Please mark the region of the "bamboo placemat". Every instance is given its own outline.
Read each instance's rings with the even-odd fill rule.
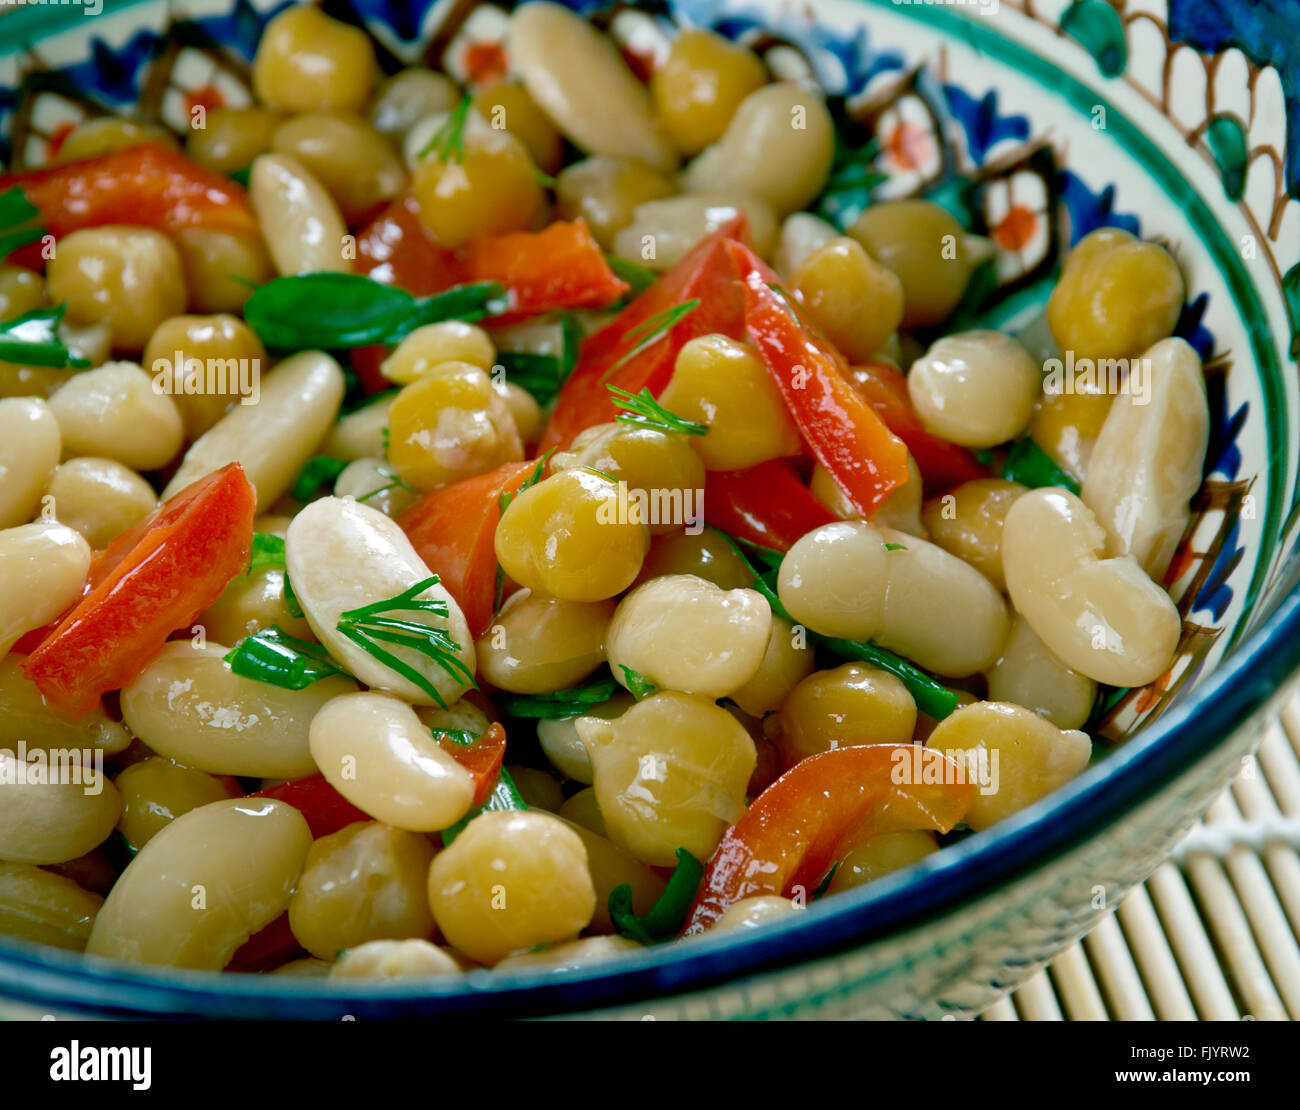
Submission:
[[[1095,929],[1027,983],[985,1011],[981,1020],[1300,1020],[1300,694],[1269,727],[1259,751],[1167,862]]]

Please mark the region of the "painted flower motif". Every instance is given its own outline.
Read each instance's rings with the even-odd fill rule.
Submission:
[[[922,170],[932,158],[933,145],[931,136],[923,127],[910,120],[899,120],[886,134],[883,150],[885,159],[891,169],[910,173]]]
[[[462,48],[461,62],[468,82],[472,85],[490,84],[506,76],[509,70],[508,57],[502,42],[498,40],[468,41]]]
[[[193,115],[195,108],[202,108],[205,113],[225,106],[226,102],[225,96],[219,88],[211,84],[207,84],[196,88],[185,91],[185,103],[188,114]]]

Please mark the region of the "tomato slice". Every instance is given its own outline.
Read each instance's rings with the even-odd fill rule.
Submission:
[[[171,633],[187,626],[219,597],[229,582],[249,565],[256,494],[239,463],[232,463],[184,488],[92,559],[84,597],[34,649],[23,664],[26,673],[56,711],[75,718],[92,709],[104,693],[124,687],[159,652]]]
[[[351,803],[332,786],[323,775],[317,774],[277,785],[254,793],[250,797],[267,798],[284,802],[299,810],[306,821],[314,839],[335,833],[353,823],[374,821],[372,817]]]
[[[947,832],[962,820],[975,796],[976,786],[966,780],[965,769],[949,756],[904,743],[844,747],[808,757],[783,774],[757,798],[742,817],[729,828],[711,856],[683,934],[705,932],[732,904],[751,896],[808,894],[815,890],[835,862],[868,837],[889,831],[928,829]],[[913,782],[918,751],[935,765],[925,777],[944,782]]]

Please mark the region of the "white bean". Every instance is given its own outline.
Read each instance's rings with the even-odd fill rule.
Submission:
[[[132,737],[121,725],[109,718],[101,705],[72,721],[52,711],[39,689],[27,677],[21,667],[26,657],[12,652],[0,662],[0,748],[16,749],[18,742],[25,742],[28,749],[43,748],[101,749],[107,754],[115,754],[127,748]]]
[[[508,48],[512,62],[533,100],[569,139],[588,154],[639,159],[659,169],[672,170],[677,164],[677,154],[655,117],[649,93],[626,65],[613,41],[566,8],[556,3],[528,3],[515,10],[510,22]]]
[[[1042,641],[1069,667],[1101,683],[1124,687],[1143,686],[1160,676],[1170,664],[1180,636],[1181,622],[1175,603],[1147,575],[1131,556],[1106,557],[1106,534],[1090,509],[1078,498],[1061,488],[1042,488],[1025,493],[1010,508],[1003,529],[1003,565],[1010,598]]]
[[[13,937],[39,944],[75,951],[84,950],[93,921],[104,901],[101,896],[82,889],[71,879],[28,864],[0,862],[0,936]]]
[[[285,360],[262,380],[258,404],[236,405],[190,447],[178,471],[162,493],[165,499],[203,476],[233,461],[239,461],[257,492],[259,506],[267,508],[289,489],[335,420],[345,389],[343,373],[336,360],[321,351],[303,351]]]
[[[1159,582],[1167,569],[1190,518],[1189,502],[1200,486],[1209,433],[1209,417],[1202,366],[1195,350],[1183,338],[1161,340],[1129,365],[1128,391],[1114,400],[1092,452],[1081,496],[1108,534],[1112,554],[1131,554],[1153,579]]]
[[[181,415],[171,398],[154,390],[152,378],[138,363],[111,362],[74,376],[51,396],[49,406],[58,421],[64,454],[108,457],[138,471],[159,469],[177,455],[183,443],[184,430]]]
[[[462,975],[462,968],[449,953],[428,941],[416,938],[400,940],[376,940],[367,942],[344,952],[328,971],[328,978],[332,980],[364,979],[368,980],[422,979],[434,976]]]
[[[31,751],[24,762],[8,750],[0,750],[0,858],[11,862],[44,865],[68,862],[93,850],[111,834],[123,809],[117,788],[88,762],[70,759],[75,752],[33,760]]]
[[[593,771],[590,758],[576,728],[577,717],[538,720],[537,733],[541,749],[553,766],[567,777],[581,783],[590,784],[593,780]],[[636,703],[629,693],[620,690],[610,699],[588,709],[584,716],[592,716],[607,720],[615,719]]]
[[[61,441],[58,421],[45,402],[37,398],[13,397],[0,400],[0,528],[9,528],[29,521],[38,509],[43,490],[60,457]]]
[[[775,268],[782,277],[787,278],[798,269],[807,258],[839,237],[840,233],[833,225],[817,216],[804,212],[796,212],[786,218],[782,225],[775,257]]]
[[[1095,700],[1097,688],[1094,681],[1069,667],[1047,648],[1022,615],[1017,613],[998,661],[987,673],[989,700],[1010,703],[1028,708],[1063,729],[1080,728],[1088,718]]]
[[[459,91],[454,83],[443,74],[422,68],[410,68],[401,71],[386,79],[380,86],[370,107],[369,114],[372,125],[380,132],[399,142],[407,131],[420,120],[430,115],[450,111],[459,99]]]
[[[379,458],[366,458],[353,461],[340,473],[334,487],[334,495],[341,498],[351,497],[376,509],[385,515],[394,518],[415,499],[416,495],[403,484],[390,464]]]
[[[216,971],[223,969],[240,946],[285,911],[313,840],[307,824],[298,809],[279,801],[252,797],[213,802],[180,816],[151,839],[128,866],[110,892],[92,930],[86,953],[134,963]]]
[[[655,271],[666,271],[681,261],[700,240],[732,222],[743,212],[748,218],[752,239],[758,254],[769,255],[776,241],[777,229],[772,210],[765,201],[754,197],[739,197],[734,193],[690,193],[640,204],[635,210],[631,222],[615,235],[615,254]]]
[[[384,453],[384,430],[388,427],[389,413],[395,399],[395,394],[375,401],[342,417],[334,424],[321,448],[322,453],[351,462],[362,459],[382,457]]]
[[[432,575],[398,525],[376,510],[354,501],[326,496],[307,506],[291,521],[286,538],[286,565],[296,595],[313,632],[335,658],[367,685],[392,692],[417,705],[437,704],[431,694],[347,638],[336,625],[344,612],[397,596]],[[454,654],[472,675],[475,665],[474,644],[461,609],[443,585],[437,584],[419,594],[419,600],[438,600],[446,604],[446,618],[418,610],[400,610],[400,619],[446,631],[456,646]],[[383,647],[422,675],[448,705],[455,701],[471,684],[413,648],[385,643]]]
[[[135,471],[111,459],[78,456],[55,468],[45,491],[52,499],[56,519],[81,533],[93,549],[102,550],[116,537],[140,521],[157,507],[157,497],[149,483]]]
[[[0,655],[7,652],[23,634],[52,622],[80,598],[90,563],[90,548],[82,536],[70,528],[55,522],[41,521],[0,531]]]
[[[332,698],[357,690],[356,684],[343,676],[330,676],[297,692],[236,675],[224,661],[228,648],[209,641],[200,647],[188,640],[170,641],[120,693],[123,717],[129,729],[154,751],[181,764],[210,774],[292,779],[317,773],[309,744],[309,726],[316,713]]]
[[[343,256],[343,240],[348,230],[335,202],[323,185],[293,156],[282,154],[262,154],[253,161],[249,179],[249,199],[278,273],[285,275],[325,271],[343,272],[351,268]]]
[[[471,807],[475,789],[473,777],[444,751],[410,706],[394,697],[377,693],[357,693],[334,699],[317,714],[311,725],[311,751],[325,778],[354,804],[381,822],[414,832],[433,832],[449,827],[465,815]]]
[[[721,139],[702,153],[681,175],[686,191],[738,193],[756,196],[768,202],[780,218],[806,207],[824,188],[832,166],[835,145],[834,124],[820,92],[792,83],[775,83],[756,90],[741,103]]]

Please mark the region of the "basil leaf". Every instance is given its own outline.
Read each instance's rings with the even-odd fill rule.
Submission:
[[[557,356],[505,351],[498,353],[497,362],[505,372],[507,381],[526,390],[540,405],[545,406],[558,395],[563,379],[561,360]]]
[[[291,636],[275,625],[245,638],[223,658],[237,675],[290,690],[301,690],[329,676],[349,674],[333,661],[324,647]]]
[[[1026,437],[1013,444],[1006,457],[1002,471],[1002,477],[1007,480],[1014,481],[1031,488],[1058,487],[1064,488],[1077,495],[1081,492],[1079,484],[1047,455],[1032,438]]]
[[[58,328],[67,306],[60,306],[33,310],[0,324],[0,361],[57,369],[83,369],[91,366],[88,360],[73,355],[59,337]]]
[[[498,779],[492,793],[483,804],[472,811],[459,821],[440,832],[444,847],[450,845],[454,840],[474,818],[485,812],[502,811],[521,811],[529,809],[508,771],[504,767],[500,770]]]
[[[619,664],[624,676],[624,684],[629,691],[639,701],[658,691],[658,686],[650,681],[639,672],[625,665]]]
[[[47,232],[38,222],[40,213],[18,186],[13,186],[0,194],[0,259],[22,246],[42,238]]]
[[[342,472],[349,465],[347,461],[329,456],[315,456],[303,467],[292,489],[292,496],[295,500],[303,502],[311,500],[323,486],[331,486]]]
[[[698,890],[704,871],[703,864],[684,848],[679,847],[676,853],[678,862],[665,888],[653,907],[645,915],[637,916],[632,907],[632,892],[629,884],[621,884],[610,893],[608,904],[611,921],[620,934],[643,944],[650,944],[674,938],[685,924],[687,914]]]
[[[516,717],[535,719],[558,719],[583,715],[588,708],[608,700],[614,695],[618,687],[612,676],[592,681],[582,686],[543,695],[500,695],[495,699],[498,707],[505,714]]]
[[[279,536],[263,533],[253,533],[252,548],[249,566],[246,575],[262,568],[285,568],[285,540]]]

